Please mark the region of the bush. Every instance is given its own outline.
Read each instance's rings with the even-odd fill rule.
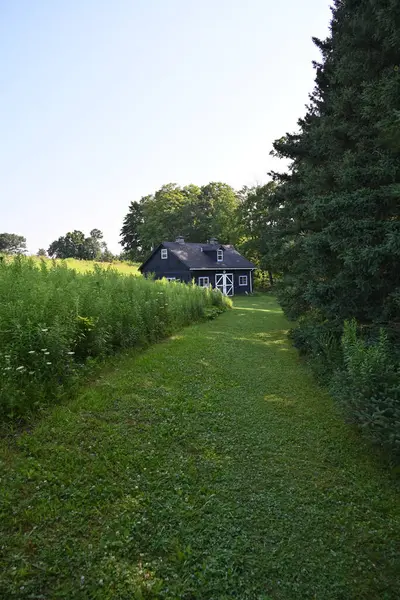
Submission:
[[[314,373],[319,380],[327,383],[330,379],[336,370],[341,368],[343,357],[341,345],[341,335],[343,330],[341,324],[335,324],[326,320],[319,311],[314,310],[299,318],[296,328],[291,330],[290,335],[294,345],[299,351],[303,355],[307,356],[310,360],[310,365]]]
[[[268,271],[257,269],[254,272],[254,281],[253,285],[255,291],[266,292],[272,289],[270,278],[268,272]]]
[[[66,393],[79,376],[88,359],[97,359],[124,349],[157,341],[191,322],[208,317],[212,308],[222,310],[230,306],[230,301],[217,291],[179,283],[147,280],[141,277],[125,276],[110,268],[95,267],[94,272],[78,273],[61,263],[42,261],[39,266],[31,259],[18,257],[9,262],[0,262],[0,415],[12,417],[20,416],[37,407],[55,401]]]
[[[291,331],[290,336],[296,348],[306,357],[311,368],[319,381],[328,386],[332,394],[338,401],[350,421],[356,424],[369,439],[394,455],[400,455],[400,363],[398,351],[398,341],[392,331],[390,338],[385,329],[372,327],[359,327],[355,320],[345,321],[343,325],[324,319],[320,311],[312,310],[300,318],[295,328]]]
[[[387,334],[384,329],[380,329],[378,336],[361,337],[357,329],[356,321],[345,322],[342,343],[344,366],[343,370],[337,371],[333,378],[332,385],[332,391],[345,410],[349,418],[359,425],[364,433],[373,441],[396,455],[400,455],[400,370],[398,357],[389,343]]]

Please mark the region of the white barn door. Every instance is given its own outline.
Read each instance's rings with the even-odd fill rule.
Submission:
[[[215,279],[215,287],[221,291],[224,295],[229,296],[234,296],[234,282],[232,273],[222,273],[220,274],[216,274]]]

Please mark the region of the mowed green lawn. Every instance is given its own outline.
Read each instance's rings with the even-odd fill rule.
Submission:
[[[33,429],[1,445],[1,598],[36,599],[96,599],[273,600],[397,600],[400,596],[400,508],[395,481],[375,461],[371,452],[338,414],[330,398],[317,387],[286,339],[288,324],[272,297],[264,296],[235,299],[235,308],[212,321],[187,328],[169,340],[141,352],[121,357],[73,402],[56,408]]]

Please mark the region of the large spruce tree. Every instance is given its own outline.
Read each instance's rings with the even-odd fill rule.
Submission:
[[[289,174],[272,174],[280,184],[278,192],[271,201],[270,210],[274,212],[279,231],[278,268],[285,273],[281,302],[291,316],[297,317],[315,309],[326,319],[333,321],[355,316],[361,323],[398,321],[400,316],[400,3],[396,0],[335,0],[330,35],[325,41],[314,40],[322,55],[322,62],[316,65],[316,85],[304,118],[300,120],[298,134],[289,134],[274,143],[275,155],[292,160]]]

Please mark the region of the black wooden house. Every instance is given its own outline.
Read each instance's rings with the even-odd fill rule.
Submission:
[[[228,296],[238,294],[251,293],[253,289],[253,272],[256,267],[239,253],[232,245],[221,245],[216,239],[212,239],[207,243],[186,243],[183,238],[177,238],[175,242],[162,242],[143,263],[138,269],[145,275],[152,274],[158,279],[165,278],[171,281],[176,280],[189,283],[193,281],[198,285],[204,287],[212,286]]]

